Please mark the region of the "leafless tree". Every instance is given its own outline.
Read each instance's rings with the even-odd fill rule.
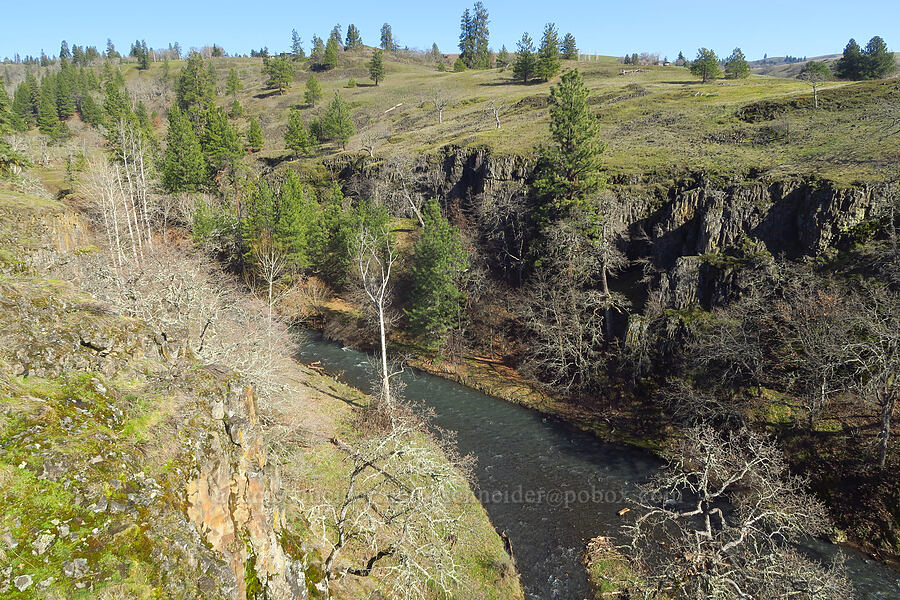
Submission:
[[[745,430],[720,435],[708,427],[700,426],[687,430],[683,438],[667,453],[668,465],[641,489],[640,498],[636,499],[638,518],[625,528],[630,540],[630,553],[646,583],[639,592],[646,598],[774,600],[795,597],[826,600],[852,598],[852,590],[839,564],[819,565],[791,548],[807,536],[822,534],[829,528],[824,507],[805,492],[805,481],[789,474],[787,464],[774,444],[761,435]]]
[[[392,213],[405,213],[407,208],[417,219],[421,227],[425,226],[421,210],[426,199],[419,190],[425,173],[418,168],[416,158],[410,155],[400,155],[386,160],[380,169],[376,183],[376,194],[379,199],[388,206]]]
[[[443,124],[443,113],[445,109],[453,104],[454,98],[446,88],[436,88],[432,93],[432,99],[439,118],[439,124]]]
[[[505,103],[501,100],[496,99],[492,99],[489,103],[487,109],[489,113],[493,118],[495,122],[496,129],[500,130],[501,126],[500,115],[505,107]]]
[[[389,130],[385,125],[375,124],[362,131],[359,137],[361,149],[367,152],[370,157],[374,157],[375,149],[389,137]]]
[[[849,344],[850,363],[855,370],[855,388],[862,398],[876,406],[879,411],[879,467],[885,470],[890,444],[893,413],[896,411],[900,394],[900,309],[900,296],[882,283],[866,282],[851,314],[857,338]]]
[[[388,328],[391,322],[389,311],[393,296],[391,277],[393,268],[397,259],[389,231],[385,229],[373,231],[364,228],[356,235],[354,252],[356,260],[356,267],[362,291],[374,311],[379,333],[379,353],[381,389],[380,401],[389,409],[393,406],[393,398],[391,394],[391,379],[396,373],[389,369],[386,344]]]
[[[409,421],[400,421],[390,430],[353,447],[334,437],[331,442],[351,461],[344,492],[338,500],[321,502],[307,508],[301,500],[301,509],[330,549],[324,563],[323,591],[329,598],[331,584],[348,576],[377,578],[379,589],[388,598],[419,600],[436,591],[449,597],[459,584],[460,566],[452,549],[462,523],[462,514],[453,499],[467,492],[466,481],[440,451],[430,445]]]
[[[277,246],[271,236],[263,234],[254,245],[253,253],[257,275],[263,284],[266,292],[266,302],[269,325],[272,323],[274,309],[279,300],[284,297],[285,291],[278,289],[278,284],[287,271],[287,262],[283,252]]]
[[[505,272],[515,275],[519,279],[525,266],[527,245],[532,227],[529,214],[525,185],[521,183],[510,182],[498,186],[489,193],[485,193],[476,198],[474,206],[477,223],[482,239],[488,251],[489,260]]]

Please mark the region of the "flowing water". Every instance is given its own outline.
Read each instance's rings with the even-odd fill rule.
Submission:
[[[606,443],[561,422],[444,379],[413,370],[404,374],[405,399],[433,411],[432,425],[455,433],[459,453],[473,455],[477,462],[474,471],[478,495],[497,530],[508,535],[528,600],[580,600],[589,598],[589,586],[579,556],[587,540],[598,535],[619,536],[624,519],[616,513],[627,505],[624,499],[660,465],[660,461],[650,453],[632,447]],[[316,332],[308,332],[302,336],[300,358],[307,363],[318,361],[330,373],[349,385],[369,391],[374,376],[366,354],[323,340]],[[848,567],[860,600],[900,599],[900,573],[853,552],[847,551]],[[808,549],[827,558],[840,551],[834,545],[816,542]]]

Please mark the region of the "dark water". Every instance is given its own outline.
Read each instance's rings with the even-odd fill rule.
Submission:
[[[580,564],[580,554],[587,540],[598,535],[618,536],[623,519],[616,512],[627,505],[623,500],[661,464],[655,456],[636,448],[599,442],[595,437],[521,407],[491,397],[448,380],[411,370],[404,376],[406,400],[431,408],[433,425],[456,434],[459,452],[475,456],[476,491],[497,530],[508,534],[527,596],[531,600],[581,600],[590,597],[586,574]],[[316,333],[304,333],[300,352],[303,362],[321,361],[322,367],[349,385],[366,390],[371,388],[372,372],[367,355],[324,340]],[[849,551],[848,566],[860,600],[900,599],[900,579],[897,572]],[[816,542],[809,549],[827,558],[839,551],[836,546]]]

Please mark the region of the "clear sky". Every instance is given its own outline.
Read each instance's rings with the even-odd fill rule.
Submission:
[[[357,24],[365,44],[377,44],[382,23],[391,23],[396,41],[412,48],[429,48],[434,41],[446,53],[457,51],[460,14],[474,2],[369,1],[231,1],[156,0],[149,2],[46,0],[27,2],[23,0],[0,0],[0,57],[41,53],[58,54],[60,40],[104,49],[108,36],[124,54],[136,38],[146,39],[149,46],[158,49],[178,40],[183,49],[217,43],[230,54],[243,54],[266,45],[273,53],[288,49],[292,27],[298,30],[307,48],[313,33],[325,38],[335,24]],[[864,45],[874,34],[883,36],[891,49],[900,51],[900,0],[815,1],[795,0],[742,2],[712,1],[553,0],[545,1],[486,0],[490,15],[491,47],[498,50],[504,43],[511,52],[525,30],[538,42],[545,22],[554,21],[562,34],[572,31],[582,52],[615,55],[647,51],[674,58],[681,49],[690,59],[700,46],[710,47],[723,56],[739,45],[750,59],[781,55],[806,56],[839,53],[851,36]]]

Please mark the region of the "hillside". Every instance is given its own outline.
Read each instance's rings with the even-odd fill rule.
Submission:
[[[111,284],[89,222],[85,220],[85,198],[74,196],[59,201],[30,173],[15,186],[0,182],[0,518],[0,596],[11,599],[114,598],[270,598],[274,600],[321,597],[322,562],[329,549],[312,529],[302,506],[340,499],[351,462],[331,440],[338,436],[353,444],[364,438],[357,415],[368,402],[367,396],[288,358],[290,341],[278,343],[285,356],[265,363],[265,379],[259,380],[260,323],[265,321],[248,295],[231,297],[240,312],[219,305],[206,346],[196,347],[190,321],[179,315],[195,303],[215,304],[208,272],[159,237],[153,259],[131,280],[131,302]],[[500,540],[460,474],[455,475],[462,491],[451,503],[451,511],[467,524],[455,549],[460,565],[463,598],[512,599],[523,597],[518,579]],[[332,585],[332,598],[360,598],[379,585],[378,576],[343,580]],[[34,172],[56,191],[61,171],[58,155]],[[189,277],[193,292],[176,291],[181,277]],[[244,365],[242,374],[226,365]]]

